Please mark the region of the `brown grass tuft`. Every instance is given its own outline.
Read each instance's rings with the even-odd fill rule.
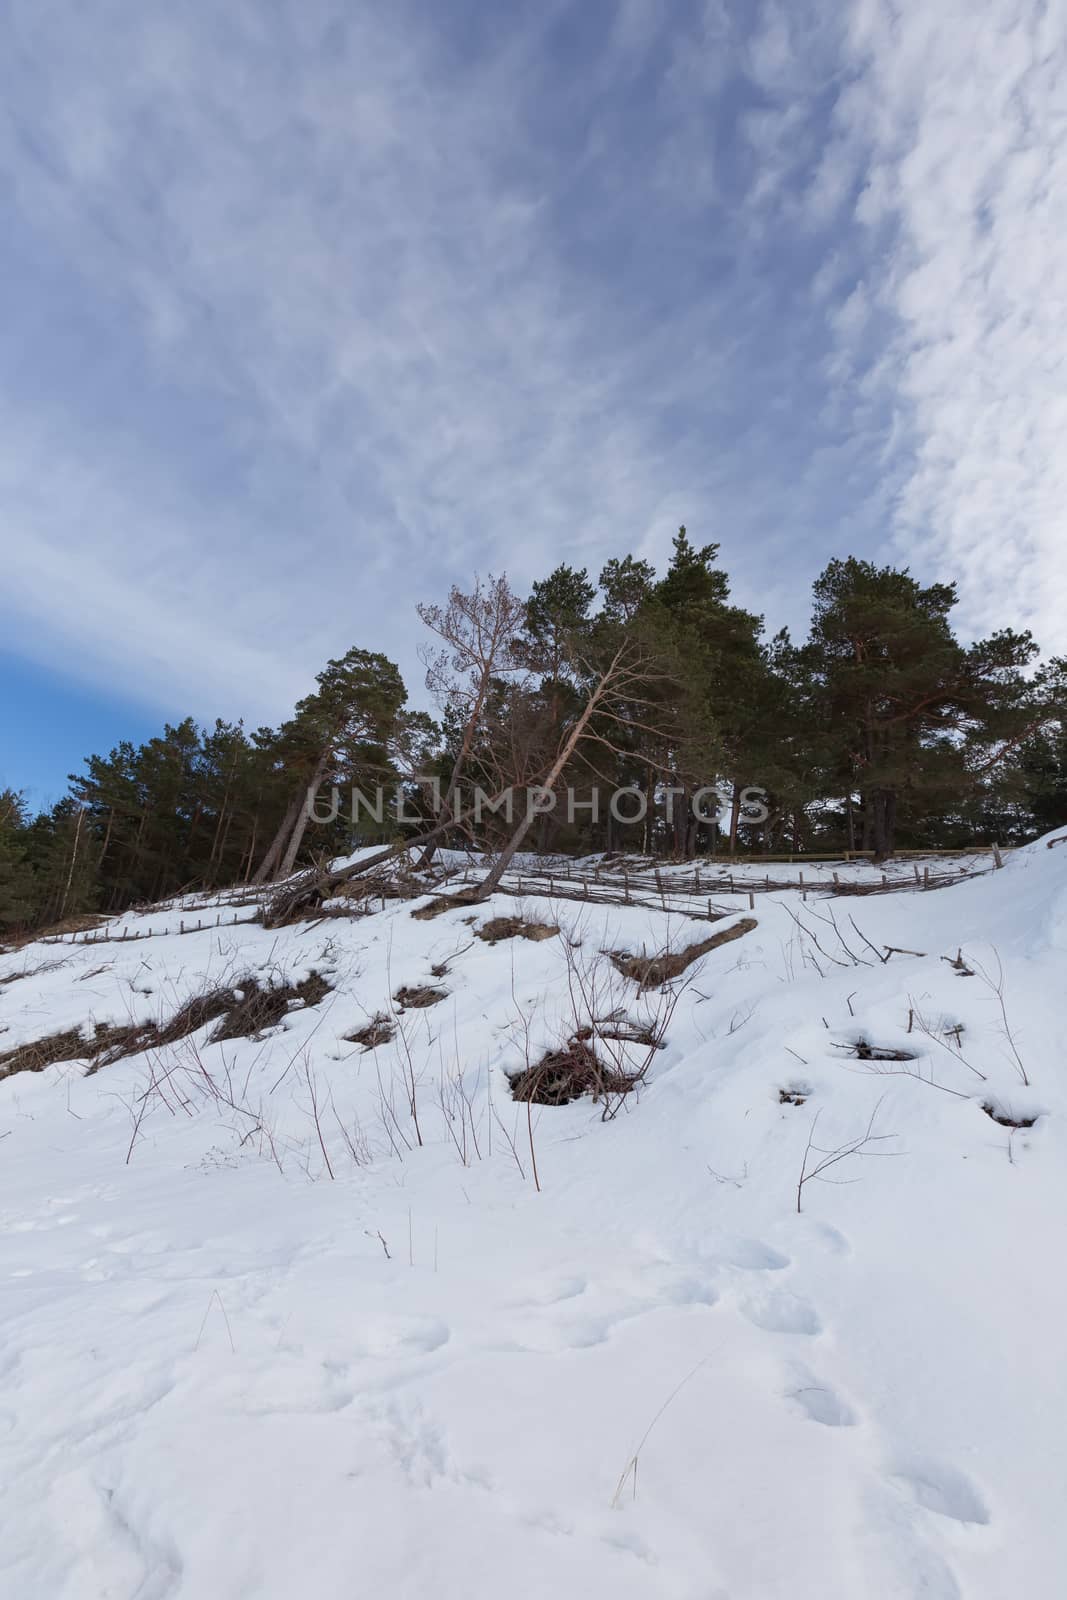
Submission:
[[[539,1062],[509,1075],[513,1099],[551,1106],[564,1105],[588,1095],[595,1101],[628,1094],[640,1080],[640,1073],[629,1074],[604,1065],[586,1041],[575,1037],[562,1049],[548,1052]]]
[[[654,956],[635,956],[625,952],[611,952],[611,959],[617,970],[627,977],[637,982],[641,990],[656,989],[682,974],[692,963],[713,950],[746,934],[757,926],[757,918],[744,917],[731,926],[679,951],[666,951]]]
[[[539,942],[557,936],[560,930],[557,925],[529,921],[517,916],[500,916],[491,919],[476,930],[476,937],[490,944],[517,937],[534,942]]]

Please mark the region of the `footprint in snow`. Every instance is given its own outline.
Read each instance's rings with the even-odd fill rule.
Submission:
[[[745,1317],[756,1326],[770,1332],[785,1333],[812,1336],[821,1332],[822,1324],[814,1309],[805,1301],[796,1295],[783,1290],[773,1290],[758,1294],[749,1295],[741,1301],[740,1310]]]
[[[447,1323],[435,1317],[412,1315],[368,1320],[360,1329],[360,1355],[377,1357],[418,1353],[429,1354],[445,1345],[450,1340],[451,1332]]]
[[[828,1385],[820,1383],[809,1374],[798,1375],[798,1380],[786,1390],[787,1397],[797,1405],[810,1420],[825,1426],[838,1427],[856,1425],[858,1418],[852,1408]]]
[[[567,1275],[538,1282],[531,1283],[524,1291],[521,1297],[507,1303],[514,1309],[525,1309],[529,1307],[549,1307],[576,1298],[586,1291],[588,1284],[587,1278],[576,1275]]]
[[[846,1236],[833,1226],[823,1223],[813,1223],[809,1229],[815,1239],[829,1254],[843,1256],[852,1254],[852,1247]]]
[[[992,1516],[978,1491],[965,1475],[955,1468],[926,1460],[903,1459],[890,1466],[889,1475],[919,1506],[938,1515],[963,1524],[989,1525]]]
[[[792,1265],[790,1257],[758,1240],[740,1237],[728,1241],[720,1247],[722,1261],[741,1270],[762,1271],[780,1271]]]

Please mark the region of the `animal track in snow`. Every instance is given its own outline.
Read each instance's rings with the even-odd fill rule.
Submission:
[[[789,1399],[795,1402],[810,1420],[825,1426],[838,1427],[855,1425],[858,1419],[854,1411],[830,1386],[820,1383],[811,1374],[799,1373],[795,1384],[791,1385],[786,1392]]]
[[[390,1451],[408,1483],[413,1487],[430,1488],[439,1480],[447,1480],[459,1486],[488,1492],[494,1488],[493,1481],[487,1469],[477,1465],[461,1468],[448,1446],[447,1436],[441,1424],[425,1414],[420,1404],[391,1403],[380,1412],[377,1421],[386,1438]]]
[[[760,1294],[752,1294],[743,1299],[740,1306],[741,1313],[755,1325],[767,1331],[812,1336],[820,1333],[822,1325],[815,1311],[806,1301],[787,1291],[774,1289]]]
[[[361,1327],[362,1336],[360,1354],[373,1357],[419,1353],[432,1353],[450,1341],[451,1331],[447,1323],[437,1317],[411,1315],[384,1317],[370,1320]]]
[[[926,1460],[905,1459],[897,1462],[890,1468],[890,1477],[900,1484],[917,1504],[936,1514],[964,1524],[988,1525],[991,1520],[991,1515],[981,1496],[965,1475],[957,1469]]]
[[[515,1309],[524,1309],[528,1307],[547,1307],[574,1299],[586,1291],[588,1284],[587,1278],[577,1275],[564,1275],[541,1282],[532,1282],[524,1288],[521,1298],[510,1301],[509,1305]]]
[[[826,1250],[828,1254],[846,1256],[852,1254],[852,1247],[847,1237],[832,1225],[820,1222],[809,1222],[809,1231],[819,1245]]]
[[[506,1351],[544,1352],[586,1349],[604,1343],[618,1326],[646,1314],[670,1308],[714,1306],[719,1300],[719,1291],[706,1276],[666,1269],[661,1262],[636,1278],[626,1277],[625,1286],[590,1283],[583,1279],[571,1279],[555,1286],[572,1288],[571,1294],[556,1293],[552,1300],[513,1302],[513,1309],[531,1311],[535,1314],[523,1317],[495,1348]]]
[[[761,1271],[776,1271],[783,1270],[791,1265],[790,1257],[758,1240],[742,1237],[737,1237],[725,1242],[719,1249],[720,1258],[726,1263],[742,1270]]]

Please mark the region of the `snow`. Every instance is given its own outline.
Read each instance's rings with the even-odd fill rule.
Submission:
[[[676,949],[730,924],[695,920],[696,896],[631,906],[509,895],[421,922],[402,901],[362,918],[263,930],[239,896],[194,899],[113,920],[94,942],[32,944],[0,958],[0,1050],[68,1027],[164,1019],[210,985],[326,975],[333,991],[261,1038],[208,1044],[206,1033],[90,1073],[72,1061],[0,1080],[0,1470],[4,1486],[0,1592],[28,1600],[335,1600],[361,1593],[401,1600],[498,1600],[502,1594],[656,1600],[1050,1599],[1063,1593],[1067,1538],[1061,1508],[1067,1458],[1062,1352],[1067,1300],[1058,1233],[1067,1198],[1063,980],[1067,927],[1067,849],[1040,842],[951,889],[842,897],[711,891],[716,905],[759,925],[690,968],[645,1084],[610,1121],[589,1100],[531,1110],[535,1187],[526,1106],[512,1103],[505,1074],[573,1029],[576,971],[604,1007],[654,1019],[665,1005],[597,958],[602,950]],[[407,983],[446,988],[441,1004],[400,1014],[397,1038],[371,1052],[345,1041]],[[522,910],[563,930],[544,942],[475,940],[475,924]],[[797,1190],[806,1145],[832,1151],[862,1135],[874,1115],[875,1144]],[[917,1052],[906,1063],[854,1059],[856,1040]],[[832,864],[804,879],[878,881],[868,864]],[[991,1120],[981,1105],[1037,1121],[1016,1131]],[[926,952],[876,961],[869,943]],[[972,977],[949,964],[961,948]]]

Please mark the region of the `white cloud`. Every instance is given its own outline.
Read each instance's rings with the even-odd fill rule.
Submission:
[[[1020,0],[996,0],[977,11],[963,1],[898,9],[865,0],[852,11],[851,64],[860,76],[838,111],[849,138],[867,152],[867,184],[857,214],[874,232],[869,288],[895,329],[878,379],[903,428],[893,463],[899,488],[894,521],[899,550],[922,571],[960,577],[964,620],[975,632],[1010,623],[1032,626],[1041,642],[1062,650],[1067,644],[1067,253],[1067,7]]]
[[[603,15],[602,47],[569,64],[552,31],[572,13],[559,3],[464,38],[450,9],[413,1],[353,8],[340,0],[69,6],[50,0],[13,0],[0,68],[0,180],[10,190],[12,229],[57,276],[39,332],[8,329],[32,380],[9,387],[0,453],[0,527],[14,551],[0,608],[7,643],[173,710],[280,716],[324,660],[354,642],[391,652],[416,687],[414,604],[481,570],[506,568],[521,585],[565,559],[592,567],[628,548],[663,560],[669,529],[684,519],[699,539],[720,539],[739,599],[802,626],[808,583],[831,554],[877,552],[878,527],[926,576],[961,576],[969,625],[1030,621],[1043,641],[1067,642],[1062,535],[1067,334],[1063,0],[1040,21],[1035,5],[994,0],[977,19],[958,0],[891,13],[882,0],[768,6],[755,17],[715,0],[675,11],[632,0]]]
[[[34,3],[14,7],[19,49],[8,58],[0,162],[28,222],[91,278],[97,299],[113,301],[170,389],[220,418],[230,473],[207,489],[182,437],[145,432],[135,469],[126,443],[94,416],[89,373],[78,417],[55,405],[36,419],[40,454],[70,463],[45,494],[34,495],[9,451],[4,513],[13,535],[33,523],[7,603],[35,620],[20,633],[52,656],[73,625],[53,578],[78,526],[98,575],[76,631],[86,672],[111,673],[118,595],[130,650],[148,665],[138,687],[155,697],[167,672],[195,686],[201,668],[160,642],[228,633],[230,667],[276,652],[279,668],[229,691],[259,699],[354,639],[387,646],[414,632],[413,602],[490,565],[528,580],[562,555],[607,554],[642,534],[665,492],[687,491],[691,509],[702,499],[679,465],[663,470],[652,416],[634,396],[657,329],[609,351],[601,310],[555,251],[530,117],[540,81],[537,41],[514,32],[500,53],[447,63],[425,19],[418,27],[398,11],[303,5],[273,15],[250,3],[187,10],[105,5],[76,14]],[[269,504],[281,462],[305,496],[299,507]],[[276,610],[281,582],[294,623],[264,638],[259,615]],[[189,583],[172,586],[167,550],[180,543]]]

